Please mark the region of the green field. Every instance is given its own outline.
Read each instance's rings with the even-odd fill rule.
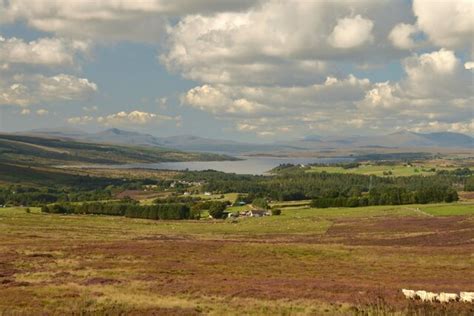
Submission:
[[[368,175],[385,176],[389,175],[392,176],[401,176],[424,175],[432,175],[436,174],[436,171],[431,171],[431,168],[435,168],[437,170],[453,170],[457,168],[453,167],[443,167],[427,165],[405,166],[403,164],[391,165],[381,165],[363,164],[358,167],[354,168],[346,169],[342,167],[330,166],[313,166],[306,172],[322,172],[333,173],[356,174]]]
[[[474,204],[444,204],[315,209],[287,204],[279,217],[242,218],[235,222],[220,220],[180,221],[156,221],[105,216],[41,214],[37,208],[4,208],[0,209],[0,314],[91,314],[242,315],[323,315],[371,314],[402,315],[415,310],[419,315],[442,312],[446,315],[470,315],[474,309],[472,305],[453,303],[448,310],[440,304],[434,305],[406,301],[400,294],[401,287],[436,291],[453,291],[468,290],[472,287],[474,258]]]

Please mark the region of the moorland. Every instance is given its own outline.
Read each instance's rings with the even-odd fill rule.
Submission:
[[[0,303],[0,314],[88,314],[243,315],[279,314],[284,315],[406,315],[471,315],[474,311],[473,304],[458,302],[446,304],[406,299],[401,292],[402,288],[441,292],[472,291],[474,239],[474,166],[472,156],[449,153],[399,154],[355,157],[354,162],[334,165],[280,165],[267,175],[231,174],[213,171],[175,171],[142,169],[76,168],[76,164],[87,164],[218,159],[227,159],[223,155],[182,152],[168,149],[104,144],[28,136],[0,138]]]

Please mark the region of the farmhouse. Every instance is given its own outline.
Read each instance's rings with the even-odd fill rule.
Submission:
[[[271,215],[271,213],[265,210],[257,209],[252,209],[247,212],[247,216],[254,217],[261,217]]]

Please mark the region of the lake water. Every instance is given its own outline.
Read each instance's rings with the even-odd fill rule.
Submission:
[[[282,164],[299,164],[322,163],[333,164],[331,163],[350,162],[354,160],[351,158],[287,158],[265,157],[238,157],[244,160],[232,161],[201,161],[179,162],[145,163],[118,165],[110,165],[105,167],[112,168],[118,168],[122,169],[137,168],[169,170],[184,170],[199,171],[211,169],[228,173],[261,175]],[[96,167],[102,168],[105,166],[101,165]]]

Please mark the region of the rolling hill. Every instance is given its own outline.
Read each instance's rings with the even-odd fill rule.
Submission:
[[[311,151],[337,150],[343,148],[355,149],[364,148],[368,149],[373,148],[462,148],[474,149],[474,138],[464,134],[449,132],[441,132],[424,134],[407,131],[402,131],[385,135],[363,136],[331,136],[309,135],[301,139],[289,141],[261,144],[249,143],[220,139],[213,139],[190,135],[182,135],[167,137],[158,137],[148,134],[112,128],[98,133],[87,133],[74,130],[39,130],[21,133],[27,135],[31,135],[61,138],[95,143],[144,146],[153,148],[158,147],[164,147],[182,151],[225,153],[233,155],[260,153],[289,153]]]
[[[55,165],[60,164],[112,164],[135,163],[148,163],[199,160],[207,161],[214,160],[226,160],[233,159],[232,157],[214,154],[198,153],[192,153],[159,147],[152,147],[106,144],[100,144],[89,142],[81,142],[72,140],[68,138],[44,137],[22,135],[0,134],[0,161],[29,164]]]
[[[262,152],[302,150],[304,149],[284,144],[257,144],[240,142],[229,140],[207,138],[190,135],[182,135],[166,137],[156,137],[148,134],[112,128],[96,133],[82,133],[66,131],[63,134],[62,129],[56,130],[49,129],[45,130],[37,130],[20,133],[23,135],[34,135],[48,137],[52,136],[81,141],[108,144],[121,144],[136,145],[152,147],[163,147],[183,151],[208,152],[230,154],[234,154],[256,152]]]

